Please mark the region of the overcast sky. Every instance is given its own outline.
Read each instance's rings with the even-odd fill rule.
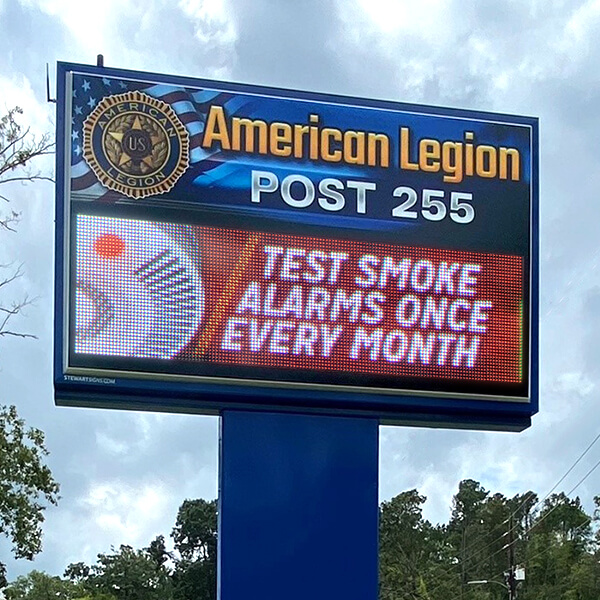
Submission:
[[[411,102],[530,115],[540,117],[541,191],[541,408],[530,429],[521,434],[382,428],[380,455],[380,499],[385,500],[406,489],[417,488],[429,497],[424,511],[431,521],[447,520],[451,499],[461,478],[474,478],[491,490],[510,495],[532,489],[544,496],[597,434],[600,351],[599,195],[600,187],[600,1],[542,0],[211,0],[147,0],[143,2],[104,0],[91,5],[77,0],[0,0],[0,111],[18,103],[35,132],[53,131],[55,106],[46,103],[45,64],[49,62],[53,89],[56,60],[93,64],[102,52],[107,66]],[[36,568],[60,575],[72,561],[94,562],[96,555],[122,543],[143,547],[159,534],[169,535],[179,505],[186,498],[217,497],[217,418],[54,407],[51,369],[52,339],[54,190],[51,184],[39,183],[9,189],[13,207],[24,214],[18,234],[0,234],[0,263],[24,262],[25,276],[10,287],[13,298],[38,297],[18,327],[37,335],[39,340],[0,340],[0,403],[14,403],[28,423],[46,431],[50,466],[62,487],[60,507],[48,509],[44,532],[44,550],[33,563],[8,561],[10,579]],[[600,444],[558,488],[568,492],[600,458]],[[600,488],[600,469],[577,489],[589,511]],[[9,554],[5,543],[0,542],[2,561]],[[51,159],[40,167],[53,170]]]

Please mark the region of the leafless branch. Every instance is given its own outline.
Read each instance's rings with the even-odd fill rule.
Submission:
[[[54,178],[46,176],[39,174],[35,174],[31,174],[17,177],[7,178],[0,180],[0,183],[19,182],[24,182],[44,180],[45,181],[54,182]]]
[[[37,335],[31,334],[23,333],[12,331],[1,331],[0,329],[0,337],[8,336],[15,337],[33,339],[38,339]]]
[[[14,211],[10,215],[0,216],[0,229],[3,229],[7,231],[16,232],[16,228],[15,227],[19,222],[21,218],[21,214]]]
[[[15,176],[4,178],[6,173],[30,166],[33,159],[53,153],[55,145],[50,134],[44,134],[39,138],[32,134],[29,127],[23,129],[16,119],[16,115],[23,113],[19,107],[15,107],[7,112],[0,120],[0,184],[15,180]],[[26,173],[23,179],[16,178],[18,180],[25,180],[38,179],[43,176],[39,173]]]
[[[53,153],[55,145],[49,133],[36,138],[29,127],[22,127],[16,119],[24,112],[18,106],[8,110],[0,119],[0,184],[23,183],[34,181],[53,181],[52,177],[31,169],[32,163],[36,158]],[[16,330],[15,321],[34,300],[26,296],[18,301],[6,302],[5,297],[7,287],[23,275],[23,264],[0,264],[0,271],[5,271],[0,279],[0,291],[4,298],[0,297],[0,337],[37,338],[34,334]],[[14,232],[21,217],[19,212],[11,211],[6,214],[0,214],[0,232],[5,231]],[[10,198],[6,195],[0,193],[0,200],[9,202]]]
[[[13,302],[9,308],[0,305],[0,312],[3,316],[0,319],[0,337],[10,336],[14,337],[38,339],[34,334],[20,332],[9,328],[9,321],[23,312],[23,309],[32,304],[35,301],[26,297],[24,299],[18,302]]]
[[[24,266],[21,264],[14,269],[13,273],[4,279],[0,281],[0,289],[5,286],[9,284],[13,281],[21,277],[23,274],[22,267]],[[0,268],[5,269],[10,268],[13,266],[10,264],[8,265],[0,265]]]
[[[19,147],[30,133],[30,126],[25,131],[20,133],[15,133],[21,129],[14,120],[14,125],[12,122],[8,123],[8,127],[10,130],[6,136],[9,141],[0,151],[0,154],[7,156],[14,151],[15,148]],[[7,116],[12,115],[10,110]],[[11,130],[15,132],[14,134],[11,134]]]

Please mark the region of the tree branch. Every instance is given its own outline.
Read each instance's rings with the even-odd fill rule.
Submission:
[[[5,155],[12,149],[10,148],[15,148],[22,142],[23,142],[30,131],[30,127],[26,127],[28,128],[23,132],[18,135],[13,139],[5,146],[0,150],[0,156]]]
[[[9,336],[22,338],[35,339],[39,339],[37,338],[39,337],[34,334],[23,333],[12,331],[4,331],[0,330],[0,337]]]
[[[23,182],[43,180],[48,181],[54,183],[54,178],[46,176],[39,174],[33,174],[29,175],[24,176],[7,178],[0,180],[0,183],[19,182]]]
[[[33,334],[20,332],[8,329],[8,322],[14,317],[21,314],[24,308],[32,304],[35,301],[26,297],[22,301],[14,303],[10,308],[4,306],[0,306],[0,312],[5,315],[3,319],[0,319],[0,337],[9,336],[16,337],[37,339],[37,336]]]
[[[0,281],[0,288],[9,284],[16,279],[21,277],[23,274],[22,267],[24,266],[20,263],[15,270],[12,275],[11,275],[5,279]],[[7,265],[0,265],[0,269],[4,269],[12,267],[12,263]]]
[[[50,134],[44,134],[38,137],[33,134],[30,127],[22,127],[17,120],[23,112],[20,107],[14,107],[0,117],[0,185],[5,184],[24,183],[32,181],[54,181],[52,177],[30,168],[35,158],[53,153],[55,145]],[[21,300],[9,304],[5,301],[0,303],[0,337],[37,338],[34,334],[18,331],[13,326],[13,319],[17,318],[33,301],[26,296]],[[0,292],[5,293],[7,286],[23,275],[23,264],[16,265],[0,265],[0,269],[7,271],[4,277],[0,279]],[[9,210],[8,214],[0,214],[0,232],[5,231],[14,232],[21,216],[19,212]],[[8,196],[0,194],[0,200],[7,202],[11,201]]]

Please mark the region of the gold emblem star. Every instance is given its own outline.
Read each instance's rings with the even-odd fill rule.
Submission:
[[[189,165],[189,134],[178,116],[169,104],[138,91],[131,91],[103,97],[84,122],[83,135],[83,157],[101,184],[110,190],[134,199],[147,198],[170,191]]]
[[[109,131],[108,134],[120,144],[122,151],[122,153],[118,163],[119,168],[133,159],[124,149],[122,143],[125,132],[115,131]],[[130,130],[137,131],[142,131],[143,127],[139,116],[136,116]],[[154,167],[154,161],[151,153],[147,156],[140,160],[150,168]],[[162,138],[158,135],[150,135],[151,149],[154,149],[154,147]]]

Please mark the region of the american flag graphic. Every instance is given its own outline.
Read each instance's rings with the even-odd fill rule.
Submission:
[[[248,103],[248,99],[241,96],[213,90],[193,90],[179,86],[163,84],[154,84],[77,74],[73,75],[71,135],[71,189],[80,199],[97,200],[116,200],[123,197],[119,194],[109,190],[100,183],[84,159],[83,154],[83,123],[103,97],[135,90],[145,93],[170,105],[186,128],[190,138],[190,163],[200,175],[224,166],[217,151],[206,152],[201,146],[202,135],[207,114],[211,104],[216,103],[226,107],[227,111],[235,111]]]

